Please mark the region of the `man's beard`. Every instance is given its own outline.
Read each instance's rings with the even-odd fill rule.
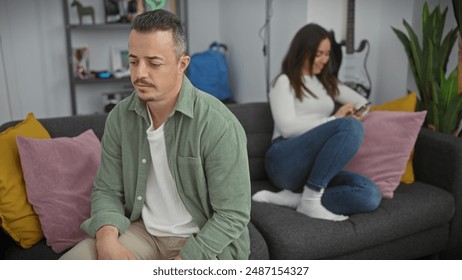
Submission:
[[[146,103],[149,102],[155,101],[156,100],[152,97],[148,96],[143,96],[137,95],[139,100]]]

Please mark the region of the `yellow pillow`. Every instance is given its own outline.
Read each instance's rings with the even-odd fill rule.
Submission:
[[[401,98],[396,99],[378,106],[372,106],[370,111],[396,111],[415,112],[416,109],[417,99],[416,93],[411,93],[406,96]],[[414,153],[414,149],[413,149],[409,158],[406,165],[405,171],[401,178],[401,182],[404,183],[409,184],[415,181],[415,179],[412,162]]]
[[[48,131],[37,121],[32,113],[29,113],[25,120],[12,127],[11,127],[0,133],[0,210],[1,226],[22,248],[29,248],[43,238],[43,234],[39,220],[31,205],[27,199],[25,186],[18,148],[16,142],[16,136],[23,136],[31,138],[50,138]]]
[[[416,93],[411,93],[407,95],[407,96],[399,98],[377,106],[372,106],[370,111],[396,111],[415,112],[416,109],[417,99]]]

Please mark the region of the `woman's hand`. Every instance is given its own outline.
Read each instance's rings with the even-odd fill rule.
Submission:
[[[349,103],[348,104],[342,105],[337,111],[334,115],[337,118],[353,116],[353,112],[355,111],[355,108],[353,104]]]
[[[365,107],[358,110],[354,106],[354,105],[349,103],[340,107],[334,116],[338,118],[341,117],[350,117],[354,118],[358,120],[362,120],[364,112],[367,111],[367,104]]]

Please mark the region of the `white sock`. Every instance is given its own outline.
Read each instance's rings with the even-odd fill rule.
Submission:
[[[342,221],[348,219],[348,216],[340,215],[333,213],[324,207],[321,202],[321,198],[324,192],[324,189],[321,189],[321,191],[317,191],[312,189],[305,186],[302,196],[300,204],[297,208],[296,211],[304,214],[310,217],[314,218],[330,220],[335,221]]]
[[[281,206],[289,207],[295,209],[299,204],[301,199],[302,193],[295,193],[289,190],[283,190],[279,192],[272,192],[265,190],[256,193],[252,196],[252,200],[259,202],[272,203]]]

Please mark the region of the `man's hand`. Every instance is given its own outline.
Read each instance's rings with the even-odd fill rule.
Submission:
[[[115,226],[105,225],[98,230],[96,234],[96,246],[98,258],[100,260],[132,260],[136,259],[132,252],[119,242],[118,237],[118,230]]]

